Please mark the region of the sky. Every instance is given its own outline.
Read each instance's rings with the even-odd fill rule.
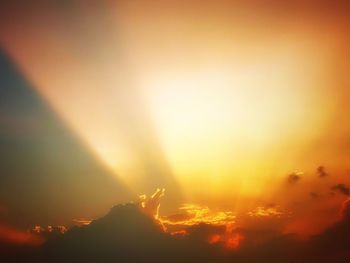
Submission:
[[[182,221],[212,223],[222,217],[237,217],[234,224],[252,227],[259,224],[253,220],[254,216],[279,217],[273,222],[281,233],[295,233],[304,238],[320,233],[341,219],[340,207],[350,194],[350,168],[348,164],[350,147],[350,122],[347,116],[350,111],[349,8],[347,1],[257,1],[74,1],[4,1],[0,9],[0,143],[0,214],[3,224],[24,229],[37,225],[71,225],[78,221],[86,222],[104,215],[113,204],[136,200],[143,194],[150,195],[158,188],[166,188],[160,211],[162,223],[177,231],[184,231],[170,219],[182,214]]]

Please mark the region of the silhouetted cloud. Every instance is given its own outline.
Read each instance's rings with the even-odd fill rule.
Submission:
[[[349,196],[350,194],[350,188],[344,184],[340,183],[332,187],[332,190],[334,190],[342,194]]]
[[[205,248],[211,246],[204,241],[195,245],[193,241],[195,239],[182,236],[176,237],[164,232],[161,223],[144,211],[138,204],[132,203],[113,207],[107,215],[97,220],[93,221],[88,225],[79,227],[74,227],[59,239],[51,240],[44,246],[44,255],[49,262],[109,262],[113,261],[122,262],[210,262],[205,260],[206,256]]]
[[[44,243],[44,238],[40,236],[36,235],[24,230],[18,229],[0,222],[0,262],[14,262],[12,263],[21,262],[39,262],[40,256],[38,255],[39,251],[38,246]]]
[[[324,165],[323,167],[322,165],[318,167],[316,171],[318,176],[321,177],[325,177],[329,175],[326,171]]]
[[[302,173],[300,172],[293,172],[289,174],[287,180],[288,183],[293,184],[297,183],[301,178]]]
[[[217,263],[224,262],[247,263],[270,262],[274,263],[311,262],[347,262],[350,248],[350,199],[346,200],[341,207],[341,220],[321,233],[307,241],[303,241],[293,234],[286,234],[272,224],[238,226],[236,222],[222,219],[220,213],[215,213],[204,207],[191,205],[186,206],[192,215],[185,217],[178,215],[170,218],[175,222],[180,222],[184,226],[184,221],[189,220],[184,232],[173,234],[169,232],[163,227],[161,218],[156,212],[159,207],[159,198],[164,194],[163,190],[159,190],[149,198],[143,197],[140,202],[116,205],[104,217],[91,221],[89,225],[75,226],[67,232],[48,239],[41,249],[33,253],[22,252],[20,259],[29,262],[51,262],[55,263],[68,262],[181,262],[194,263],[198,262]],[[252,217],[261,220],[280,220],[281,213],[276,206],[254,208]]]
[[[342,210],[342,215],[344,220],[350,220],[350,198],[349,198],[343,203]]]
[[[318,235],[314,236],[309,242],[305,250],[307,252],[301,255],[309,260],[306,262],[349,262],[350,254],[350,199],[347,199],[344,203],[341,210],[342,219]]]
[[[184,233],[172,235],[164,230],[159,220],[150,213],[142,202],[114,206],[106,216],[94,221],[89,225],[73,228],[64,235],[57,239],[51,240],[44,246],[45,258],[51,262],[109,262],[114,260],[120,262],[239,262],[279,262],[283,263],[298,262],[324,262],[322,256],[334,262],[342,262],[336,255],[333,249],[327,251],[324,246],[336,237],[340,238],[339,245],[349,247],[342,237],[338,237],[345,225],[350,227],[349,221],[350,215],[349,201],[345,202],[342,208],[342,220],[319,235],[312,238],[310,242],[299,240],[296,235],[283,233],[270,225],[261,228],[237,227],[233,224],[215,224],[215,219],[213,224],[200,222],[198,215],[190,217],[175,216],[180,221],[188,220],[194,224],[187,225]],[[156,199],[147,203],[157,203],[154,207],[159,207],[159,191],[149,199]],[[272,207],[268,210],[264,209],[263,215],[271,214],[276,215],[277,207]],[[212,216],[210,211],[196,208],[197,213],[207,215],[203,218]],[[260,214],[261,208],[256,210]],[[321,248],[323,252],[316,252]],[[194,223],[192,218],[197,218]],[[334,232],[338,234],[329,234]]]

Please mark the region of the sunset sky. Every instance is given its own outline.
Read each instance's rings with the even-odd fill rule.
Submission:
[[[282,233],[296,233],[305,238],[318,233],[339,220],[339,209],[350,194],[350,120],[348,116],[350,109],[350,18],[348,1],[264,1],[134,1],[9,1],[0,8],[0,158],[0,222],[15,227],[27,228],[36,225],[72,225],[77,218],[93,219],[102,216],[113,204],[136,200],[140,194],[150,195],[158,188],[166,188],[160,212],[165,218],[183,211],[194,214],[193,206],[204,213],[209,221],[225,211],[234,216],[237,224],[254,225],[253,216],[279,216],[276,224]]]

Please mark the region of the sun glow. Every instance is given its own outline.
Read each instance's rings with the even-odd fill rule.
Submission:
[[[320,31],[302,27],[293,20],[283,20],[285,28],[274,24],[261,13],[259,19],[252,21],[235,10],[226,13],[226,6],[215,2],[201,10],[193,9],[199,12],[197,17],[187,16],[180,7],[168,7],[159,12],[152,5],[138,6],[126,3],[115,9],[111,8],[95,32],[89,18],[96,10],[87,10],[82,23],[77,20],[75,26],[82,32],[90,32],[85,37],[77,38],[71,31],[63,32],[61,28],[70,28],[69,20],[58,16],[47,16],[53,28],[40,27],[34,16],[29,21],[28,31],[22,32],[20,24],[15,34],[5,32],[2,37],[4,45],[21,69],[41,95],[100,161],[137,193],[149,191],[157,187],[164,187],[170,192],[177,187],[185,194],[186,202],[205,203],[211,206],[211,201],[224,204],[243,197],[252,198],[269,194],[288,172],[315,166],[320,163],[304,163],[304,152],[314,140],[318,139],[333,113],[334,101],[328,99],[332,93],[326,73],[333,44],[321,32],[323,27],[320,21]],[[85,46],[84,53],[80,50],[79,46]]]
[[[146,82],[146,95],[157,131],[164,149],[172,168],[185,189],[199,192],[209,183],[213,196],[228,192],[231,185],[241,185],[241,193],[251,195],[259,194],[266,181],[266,173],[270,173],[278,157],[283,151],[287,160],[292,156],[287,156],[290,145],[317,136],[318,131],[324,124],[320,116],[327,116],[328,107],[323,94],[315,94],[316,85],[313,74],[319,71],[312,61],[305,63],[297,53],[293,54],[293,50],[286,50],[273,54],[266,49],[267,54],[259,56],[248,64],[238,62],[218,68],[209,67],[186,68],[182,70],[162,71],[150,75]],[[311,74],[307,69],[311,67],[316,71]]]

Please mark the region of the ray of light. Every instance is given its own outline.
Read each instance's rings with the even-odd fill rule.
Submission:
[[[327,71],[334,45],[329,38],[306,21],[302,28],[297,20],[262,14],[254,19],[249,19],[255,12],[240,13],[237,8],[227,13],[226,5],[204,5],[195,15],[189,15],[183,10],[186,6],[162,6],[162,13],[158,9],[159,5],[125,3],[116,9],[114,5],[99,8],[75,9],[69,13],[48,9],[38,17],[34,16],[20,21],[12,21],[12,32],[2,32],[2,40],[8,50],[50,104],[106,165],[112,169],[138,191],[148,191],[156,186],[177,189],[179,184],[189,199],[223,204],[237,202],[237,206],[256,206],[239,200],[270,195],[288,172],[318,165],[317,161],[304,161],[304,152],[320,137],[333,113],[335,100],[328,100],[334,96]],[[50,24],[41,26],[42,15]],[[177,199],[177,194],[168,193],[169,198]],[[322,28],[323,23],[317,20],[318,29]]]

